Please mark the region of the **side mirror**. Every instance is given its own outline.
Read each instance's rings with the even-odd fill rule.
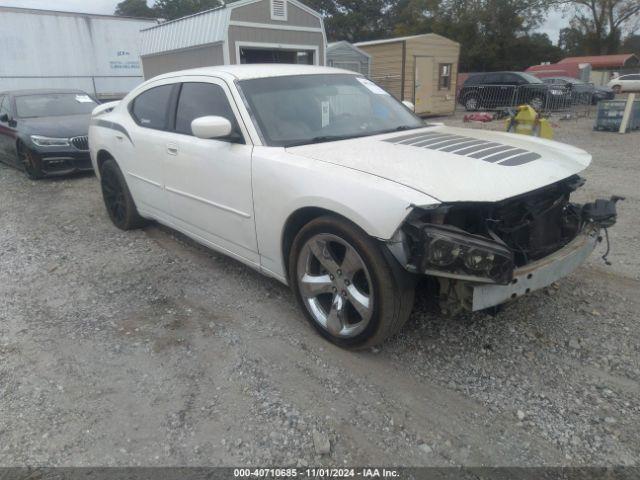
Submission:
[[[411,102],[405,100],[405,101],[402,102],[405,107],[406,107],[410,110],[414,112],[415,112],[415,105]]]
[[[4,113],[6,114],[1,115],[0,118],[0,122],[5,123],[9,123],[9,119],[10,121],[8,114]]]
[[[193,120],[191,126],[193,134],[197,137],[203,139],[214,139],[227,137],[232,133],[233,127],[230,121],[224,117],[214,116],[205,116]]]

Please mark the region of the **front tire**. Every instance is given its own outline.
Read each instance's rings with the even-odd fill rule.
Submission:
[[[101,170],[101,185],[105,206],[111,220],[116,227],[122,230],[126,231],[138,228],[144,225],[144,219],[139,215],[136,207],[127,185],[125,178],[115,160],[109,159],[103,163]]]
[[[616,85],[612,87],[614,94],[618,95],[622,93],[622,87],[620,85]]]
[[[17,150],[18,162],[22,167],[27,177],[32,180],[39,180],[45,177],[41,161],[30,149],[21,143],[18,143]]]
[[[342,348],[357,349],[376,345],[398,332],[408,318],[413,306],[415,285],[412,277],[400,267],[392,257],[384,252],[380,244],[359,228],[346,220],[333,216],[322,216],[303,227],[294,240],[289,257],[289,278],[297,300],[310,323],[323,337]]]

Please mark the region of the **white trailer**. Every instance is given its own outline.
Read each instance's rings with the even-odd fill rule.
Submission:
[[[0,91],[35,88],[72,88],[84,90],[103,100],[120,98],[144,80],[140,59],[140,30],[158,24],[155,20],[7,7],[0,7]]]

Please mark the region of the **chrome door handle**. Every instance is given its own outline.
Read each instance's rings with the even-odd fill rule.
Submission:
[[[177,155],[178,153],[178,147],[172,144],[171,145],[167,145],[167,153],[171,155]]]
[[[124,137],[121,135],[116,135],[116,139],[120,140],[120,141],[124,140]]]

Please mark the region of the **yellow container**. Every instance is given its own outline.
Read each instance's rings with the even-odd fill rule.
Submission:
[[[506,121],[506,131],[508,132],[539,137],[547,139],[553,139],[554,135],[553,128],[547,119],[541,118],[537,112],[529,105],[522,105],[517,108],[517,113]]]

